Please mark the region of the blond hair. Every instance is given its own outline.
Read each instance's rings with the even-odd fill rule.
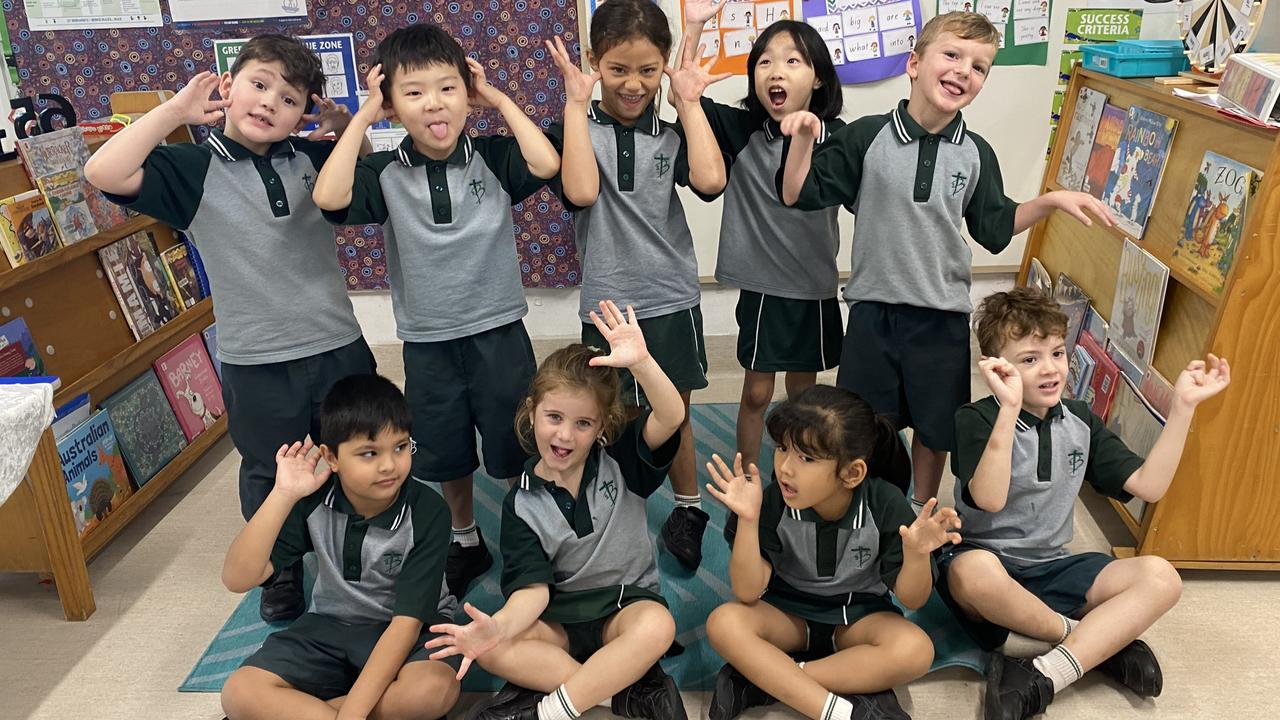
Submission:
[[[969,12],[951,12],[936,16],[927,22],[922,29],[914,48],[916,54],[921,56],[927,46],[938,39],[942,33],[950,33],[961,39],[977,41],[999,47],[1001,33],[987,17],[979,13]]]
[[[548,392],[564,389],[589,393],[596,401],[600,412],[601,434],[606,443],[615,441],[626,420],[626,414],[619,395],[620,383],[617,372],[613,367],[589,365],[590,360],[603,354],[600,350],[581,344],[571,344],[552,353],[539,367],[531,383],[528,396],[518,409],[515,418],[515,431],[521,446],[532,455],[537,453],[532,424],[534,410]]]

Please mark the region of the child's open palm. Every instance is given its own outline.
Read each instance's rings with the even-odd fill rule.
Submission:
[[[495,108],[507,97],[488,81],[483,67],[478,61],[467,57],[466,61],[472,77],[470,98],[473,104],[487,108]]]
[[[282,445],[276,455],[276,469],[275,488],[296,501],[316,492],[330,476],[332,470],[327,467],[317,471],[319,453],[313,453],[314,446],[311,440],[304,442],[296,442],[291,445]]]
[[[989,388],[1002,406],[1021,407],[1023,395],[1022,377],[1011,363],[1003,357],[982,357],[978,363],[979,369]]]
[[[700,58],[705,46],[699,45],[695,52],[690,52],[688,46],[681,59],[681,66],[675,70],[668,66],[664,68],[664,72],[670,79],[671,92],[678,99],[685,102],[698,102],[708,86],[732,76],[732,73],[710,74],[710,70],[717,58],[713,56],[704,60]]]
[[[577,63],[572,60],[563,42],[559,37],[554,37],[554,43],[551,39],[544,42],[553,60],[563,76],[567,100],[571,102],[586,103],[590,101],[596,83],[601,79],[600,71],[594,71],[590,76],[583,72]]]
[[[357,113],[361,116],[366,124],[372,125],[390,117],[390,113],[385,103],[385,99],[382,90],[382,84],[385,79],[381,63],[370,68],[366,76],[366,87],[368,91],[367,97]]]
[[[749,473],[743,473],[742,454],[737,452],[732,472],[718,454],[712,454],[712,462],[706,463],[708,473],[713,482],[706,485],[708,492],[742,520],[751,521],[759,519],[763,493],[757,466],[753,464],[749,466]]]
[[[448,624],[437,624],[429,627],[429,631],[440,635],[424,644],[427,649],[439,648],[429,656],[431,660],[439,660],[456,655],[464,656],[456,678],[461,680],[473,662],[498,645],[502,639],[502,630],[493,617],[485,613],[468,602],[463,604],[463,609],[472,621],[466,625]]]
[[[1175,382],[1174,390],[1177,400],[1190,408],[1194,408],[1201,402],[1221,392],[1230,383],[1230,369],[1227,359],[1208,354],[1208,363],[1200,360],[1193,361],[1180,373]]]
[[[958,530],[961,526],[960,518],[954,508],[944,507],[934,512],[938,502],[936,497],[928,500],[918,516],[910,526],[900,525],[899,529],[904,552],[919,554],[928,554],[948,543],[957,544],[961,543],[961,536],[952,530]]]
[[[724,8],[727,0],[684,0],[684,19],[686,24],[702,25],[718,15]]]
[[[600,315],[593,311],[588,315],[611,348],[608,355],[594,357],[588,362],[593,366],[603,366],[619,368],[629,368],[650,357],[646,343],[632,307],[628,305],[626,316],[612,300],[600,302]]]
[[[1102,202],[1088,193],[1076,191],[1057,191],[1050,193],[1053,197],[1055,207],[1071,215],[1085,226],[1092,226],[1090,215],[1094,216],[1104,225],[1110,227],[1115,225],[1110,209]]]
[[[232,102],[228,99],[211,99],[212,93],[219,88],[220,76],[206,70],[196,75],[177,93],[166,104],[171,106],[178,114],[181,123],[191,125],[204,125],[216,122],[224,117],[224,111]]]
[[[312,99],[315,105],[315,112],[302,115],[300,126],[314,122],[318,126],[307,135],[307,139],[318,140],[332,133],[341,134],[349,124],[351,119],[351,112],[345,105],[337,103],[333,98],[321,97],[317,94],[313,94]]]

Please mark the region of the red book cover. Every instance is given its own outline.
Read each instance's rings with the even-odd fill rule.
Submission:
[[[225,413],[220,382],[199,334],[193,334],[155,361],[154,367],[164,392],[177,416],[186,439],[190,441],[200,434]]]
[[[1105,421],[1109,413],[1119,379],[1120,371],[1117,365],[1088,333],[1081,333],[1077,342],[1096,362],[1091,382],[1085,398],[1080,398],[1089,402],[1092,411]]]

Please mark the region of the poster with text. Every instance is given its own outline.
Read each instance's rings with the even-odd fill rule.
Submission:
[[[805,21],[817,30],[826,42],[839,78],[846,84],[870,82],[902,74],[921,27],[920,0],[805,0],[802,7]]]
[[[169,0],[172,22],[179,27],[210,23],[233,24],[254,24],[305,23],[309,21],[307,0],[218,0],[214,2],[207,0]]]
[[[163,21],[159,0],[24,0],[30,31],[52,31],[103,28],[125,28],[162,27]]]
[[[793,0],[766,0],[758,1],[728,0],[719,15],[707,23],[699,39],[703,59],[716,58],[710,72],[745,75],[747,71],[747,58],[757,36],[770,25],[780,20],[797,19]],[[682,26],[685,10],[684,1],[680,0],[680,7]]]
[[[986,16],[1001,33],[1001,41],[994,65],[1045,65],[1048,60],[1048,48],[1052,7],[1050,0],[937,0],[937,11],[939,15],[951,12],[976,12]]]

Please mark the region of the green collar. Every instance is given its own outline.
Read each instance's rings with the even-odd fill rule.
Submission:
[[[637,120],[634,126],[635,130],[654,136],[660,135],[661,126],[657,110],[656,102],[650,104]],[[599,124],[606,125],[621,126],[623,124],[603,110],[599,100],[592,103],[588,110],[588,117]]]
[[[291,156],[295,154],[296,150],[290,138],[286,138],[271,145],[263,155],[259,156],[230,138],[221,130],[215,128],[211,130],[206,142],[212,147],[216,154],[224,160],[230,162],[257,157],[264,157],[271,158],[284,155]]]
[[[406,135],[396,150],[397,158],[401,164],[407,167],[418,166],[440,162],[421,153],[414,147],[412,137]],[[455,148],[443,162],[457,166],[465,166],[470,160],[474,152],[472,140],[469,135],[464,133],[460,136]]]
[[[965,126],[961,113],[957,112],[952,121],[938,133],[930,133],[917,123],[907,111],[907,100],[903,99],[891,113],[895,135],[901,144],[909,144],[924,137],[936,134],[954,144],[961,144],[964,138]]]
[[[813,508],[797,509],[784,505],[784,513],[793,519],[814,523],[820,526],[835,526],[843,528],[861,529],[865,525],[866,513],[866,497],[865,486],[873,478],[867,477],[854,489],[854,493],[846,513],[839,519],[835,521],[829,521],[822,518]],[[776,475],[772,481],[777,482]]]
[[[536,454],[526,460],[523,473],[516,484],[523,490],[529,490],[544,489],[551,492],[560,487],[553,481],[544,479],[537,475],[534,469],[541,458]],[[600,447],[595,447],[590,452],[584,466],[576,500],[581,500],[586,489],[598,474]]]
[[[1043,424],[1063,416],[1064,410],[1063,404],[1061,400],[1056,405],[1048,409],[1043,420],[1025,409],[1020,409],[1018,418],[1016,425],[1017,430],[1022,431],[1033,429],[1038,427]],[[1000,406],[999,399],[992,395],[992,399],[995,400],[996,405]]]
[[[411,477],[406,479],[393,503],[385,510],[373,518],[367,519],[368,524],[380,528],[394,531],[402,524],[407,515],[407,497],[408,483],[415,482]],[[328,481],[330,486],[324,497],[323,503],[326,507],[348,516],[357,521],[367,520],[362,516],[358,514],[346,496],[339,478],[336,474]]]

